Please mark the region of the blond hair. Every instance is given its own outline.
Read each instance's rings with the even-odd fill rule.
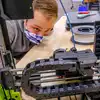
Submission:
[[[33,7],[34,11],[37,10],[41,11],[42,13],[47,15],[49,17],[56,17],[57,19],[58,15],[58,6],[56,0],[34,0],[33,3]]]

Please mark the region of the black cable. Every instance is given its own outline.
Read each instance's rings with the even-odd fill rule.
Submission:
[[[60,97],[58,97],[58,100],[60,100]]]
[[[74,0],[71,0],[72,5],[71,8],[72,10],[74,6],[73,1]]]
[[[77,98],[75,94],[74,97],[75,95],[75,100],[77,100]]]
[[[72,100],[71,96],[69,96],[69,99]]]
[[[69,23],[70,29],[72,33],[73,43],[75,49],[75,42],[74,37],[74,33],[72,29],[72,25],[71,25],[69,17],[67,12],[66,11],[64,6],[61,0],[59,0],[63,9],[66,16]]]
[[[10,100],[12,100],[12,98],[11,93],[9,88],[8,90],[10,98]]]
[[[58,97],[58,100],[60,100],[60,97]]]
[[[7,100],[7,98],[3,85],[1,85],[5,98],[3,98]]]

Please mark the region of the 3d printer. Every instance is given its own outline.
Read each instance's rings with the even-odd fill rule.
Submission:
[[[60,97],[74,95],[81,94],[85,94],[89,96],[90,96],[91,100],[95,100],[99,99],[100,85],[100,79],[93,79],[93,77],[94,71],[99,78],[100,70],[100,64],[97,59],[99,56],[99,52],[96,51],[99,48],[98,45],[95,45],[96,49],[95,48],[95,54],[90,50],[77,51],[75,48],[68,51],[61,49],[56,50],[53,55],[48,59],[42,59],[34,61],[26,66],[25,69],[16,69],[14,63],[11,53],[11,49],[7,32],[5,21],[5,19],[23,19],[30,18],[34,15],[31,14],[33,13],[31,5],[32,4],[32,0],[31,1],[27,0],[20,0],[22,1],[14,0],[9,0],[11,1],[5,0],[0,0],[0,12],[1,14],[0,19],[0,23],[1,27],[0,38],[2,35],[2,40],[0,43],[3,43],[0,47],[0,55],[1,59],[0,70],[0,100],[21,100],[20,91],[20,87],[29,95],[39,100],[51,98],[57,98],[60,100]],[[41,86],[41,84],[49,82],[56,82],[60,84],[58,84],[50,86]],[[55,73],[54,75],[42,76],[40,75],[45,73]],[[96,37],[95,43],[98,44],[99,42],[99,38],[97,39]],[[22,70],[22,74],[20,76],[17,72]],[[48,79],[46,78],[51,78],[49,77],[54,77],[54,79]],[[23,7],[20,5],[23,4]],[[11,4],[10,6],[7,4]],[[12,9],[13,7],[16,9]],[[99,34],[96,35],[100,36]],[[96,32],[99,33],[99,31]],[[20,8],[18,9],[15,8]],[[25,16],[28,15],[30,16]]]

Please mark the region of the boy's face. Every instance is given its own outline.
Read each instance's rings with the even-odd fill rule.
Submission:
[[[33,33],[38,34],[43,36],[48,35],[49,35],[49,34],[53,28],[53,27],[55,23],[56,19],[57,18],[53,17],[49,19],[47,19],[46,15],[45,15],[41,12],[37,10],[35,10],[34,13],[34,18],[32,19],[28,19],[30,20],[25,21],[25,24],[24,22],[26,29],[27,27],[27,30]]]

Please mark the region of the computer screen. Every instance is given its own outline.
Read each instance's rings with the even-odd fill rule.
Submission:
[[[33,11],[32,4],[33,0],[0,0],[0,12],[1,16],[5,19],[9,19],[7,18],[12,19],[14,20],[15,19],[28,19],[33,17]]]

